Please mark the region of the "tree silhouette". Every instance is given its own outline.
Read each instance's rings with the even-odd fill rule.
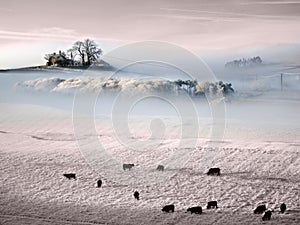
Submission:
[[[99,57],[102,53],[102,51],[98,46],[95,41],[94,41],[90,39],[86,39],[83,41],[78,41],[73,44],[72,48],[67,51],[71,54],[74,59],[78,54],[80,56],[82,65],[90,65],[94,62],[96,62]]]
[[[85,39],[83,44],[85,55],[86,53],[87,59],[87,65],[91,65],[91,63],[96,62],[99,57],[102,53],[102,51],[93,40],[87,39]]]
[[[78,41],[74,43],[71,49],[68,50],[68,52],[72,53],[74,58],[77,54],[78,55],[80,56],[82,65],[85,65],[85,59],[84,44],[82,41]]]

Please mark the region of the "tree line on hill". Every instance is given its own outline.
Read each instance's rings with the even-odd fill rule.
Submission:
[[[61,50],[57,53],[55,52],[50,54],[46,54],[44,58],[44,59],[48,61],[46,62],[46,66],[58,66],[62,67],[73,66],[89,66],[93,63],[97,62],[97,61],[102,53],[102,49],[98,47],[98,46],[94,40],[88,39],[86,39],[82,41],[76,41],[71,48],[66,51],[61,51]]]
[[[247,59],[243,58],[244,59],[235,60],[228,62],[225,64],[225,67],[232,68],[238,68],[251,67],[259,65],[263,64],[262,63],[262,59],[258,56],[255,57]]]

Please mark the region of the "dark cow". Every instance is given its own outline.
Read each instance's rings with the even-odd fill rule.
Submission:
[[[132,167],[133,169],[134,165],[135,164],[123,164],[123,170],[127,170],[125,169],[131,170]]]
[[[100,188],[102,185],[102,180],[100,178],[97,182],[97,188]]]
[[[284,213],[286,210],[286,205],[287,204],[283,203],[280,205],[280,209],[281,213]]]
[[[210,168],[208,172],[207,171],[207,175],[215,175],[220,176],[220,168]]]
[[[261,214],[265,212],[267,210],[266,205],[259,205],[259,207],[258,205],[254,211],[254,214]]]
[[[134,194],[133,194],[135,199],[138,200],[139,200],[139,192],[137,191],[135,191]]]
[[[164,171],[164,166],[162,165],[158,165],[157,170],[160,171]]]
[[[263,221],[268,220],[272,219],[271,218],[272,212],[269,210],[265,211],[265,212],[262,218]]]
[[[70,180],[71,179],[77,180],[76,179],[76,174],[74,173],[66,173],[68,174],[63,174],[63,176]]]
[[[165,212],[169,213],[171,211],[173,213],[175,209],[175,207],[172,203],[172,205],[167,205],[162,208],[162,211]]]
[[[207,209],[216,208],[218,208],[217,203],[217,201],[209,201],[207,204]]]
[[[187,209],[187,212],[191,212],[191,214],[195,213],[196,214],[202,214],[202,207],[200,206],[195,206],[197,207],[192,207]]]

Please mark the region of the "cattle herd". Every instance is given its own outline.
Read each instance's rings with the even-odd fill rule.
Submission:
[[[254,214],[263,214],[262,219],[263,221],[271,219],[272,213],[275,210],[267,209],[266,205],[259,205],[254,209]],[[196,206],[188,208],[186,212],[190,212],[192,214],[202,214],[202,207],[200,206]],[[220,176],[221,172],[220,173],[220,168],[210,168],[206,174],[210,176]],[[175,205],[173,204],[169,204],[171,205],[167,205],[162,208],[162,212],[169,213],[173,213],[175,210]],[[209,201],[207,204],[206,209],[216,209],[218,208],[217,201]],[[70,180],[72,179],[76,180],[76,174],[74,173],[67,173],[63,174],[63,176]],[[133,164],[123,164],[123,170],[131,170],[135,165]],[[280,212],[283,213],[285,212],[287,207],[285,203],[280,204]],[[136,200],[140,200],[140,195],[138,191],[135,191],[133,195]],[[102,179],[98,179],[96,184],[97,188],[101,188],[102,184]],[[156,169],[158,171],[164,171],[164,168],[165,169],[163,165],[158,165]]]

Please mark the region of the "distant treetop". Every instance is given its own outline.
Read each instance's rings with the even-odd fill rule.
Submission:
[[[228,62],[225,64],[225,67],[232,68],[238,68],[251,67],[259,65],[263,64],[262,63],[262,59],[258,56],[255,57],[247,59],[243,58],[244,59],[235,60]]]

